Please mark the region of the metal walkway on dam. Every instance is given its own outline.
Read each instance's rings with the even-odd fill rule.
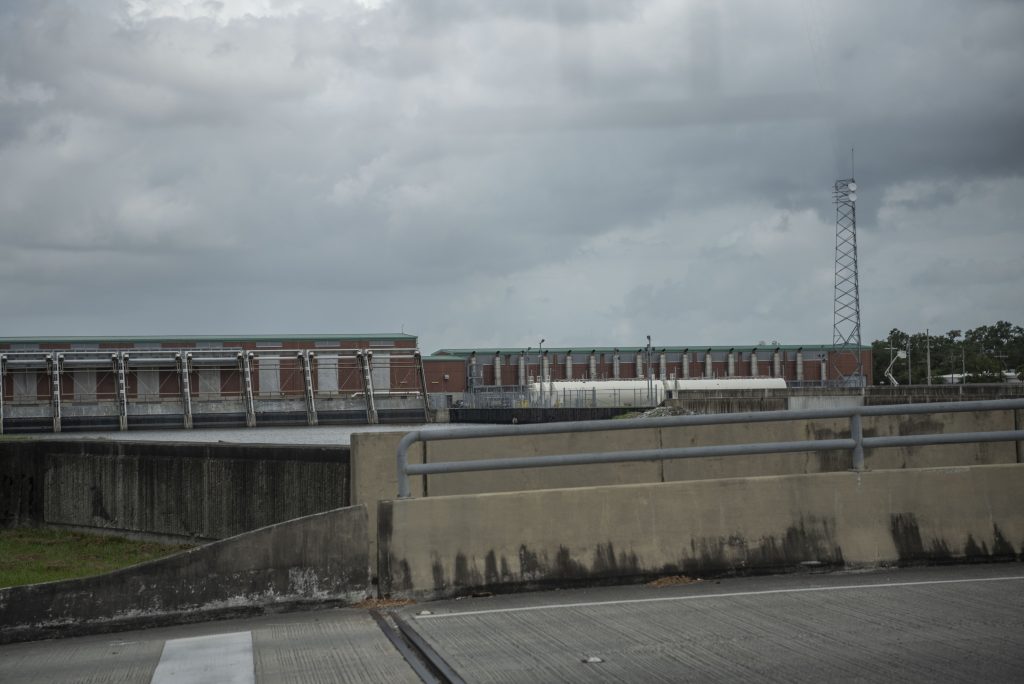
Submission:
[[[406,423],[427,422],[430,418],[422,356],[418,349],[377,350],[350,348],[280,349],[222,347],[160,350],[130,349],[6,351],[0,355],[0,433],[55,432],[82,430],[122,430],[145,428],[242,427],[294,425]]]
[[[399,651],[366,609],[349,608],[0,646],[0,681],[82,682],[415,682],[420,681],[531,682],[934,681],[1018,681],[1024,664],[1024,573],[1019,562],[861,572],[809,573],[702,581],[667,587],[635,586],[507,595],[411,605],[391,610],[407,628]]]

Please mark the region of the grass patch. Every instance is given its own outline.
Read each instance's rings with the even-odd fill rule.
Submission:
[[[119,537],[82,534],[60,530],[37,528],[0,529],[0,588],[4,587],[83,577],[103,573],[172,554],[193,547],[188,545],[133,541]]]

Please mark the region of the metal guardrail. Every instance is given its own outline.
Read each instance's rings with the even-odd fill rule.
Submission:
[[[1024,430],[874,437],[863,437],[862,418],[866,416],[910,415],[1024,409],[1024,399],[996,400],[877,406],[811,410],[758,412],[541,424],[504,427],[446,428],[408,432],[399,443],[397,451],[398,497],[410,498],[410,476],[464,472],[574,465],[742,455],[753,455],[824,450],[851,450],[853,471],[864,471],[864,448],[1012,441],[1024,441]],[[839,439],[725,445],[569,454],[414,464],[408,464],[408,448],[418,442],[495,437],[594,432],[651,428],[776,422],[847,417],[850,421],[850,437]]]

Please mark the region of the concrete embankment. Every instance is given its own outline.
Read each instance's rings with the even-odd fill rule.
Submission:
[[[378,517],[380,589],[387,596],[437,598],[469,593],[606,581],[630,581],[666,574],[702,575],[723,573],[780,571],[805,565],[851,567],[906,563],[1019,559],[1024,545],[1024,511],[1019,494],[1024,490],[1024,465],[1009,465],[830,473],[435,497],[381,502]]]
[[[364,598],[369,584],[366,507],[353,506],[269,526],[165,558],[94,577],[0,589],[0,643],[213,619],[307,606],[346,605]]]
[[[0,440],[0,526],[32,524],[119,533],[134,536],[164,539],[220,539],[278,522],[349,505],[349,447],[132,442],[93,440]]]

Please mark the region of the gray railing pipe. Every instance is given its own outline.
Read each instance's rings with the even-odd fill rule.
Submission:
[[[788,453],[808,450],[809,441],[803,441],[672,448],[629,451],[598,452],[483,460],[455,461],[407,466],[406,471],[409,475],[419,475],[541,467],[548,467],[619,462],[634,462],[718,456]],[[813,441],[814,450],[848,450],[854,447],[854,439],[833,439]]]
[[[863,439],[863,446],[867,448],[901,447],[934,445],[1015,441],[1024,440],[1024,429],[1015,431],[997,431],[898,436],[867,437]]]
[[[1024,440],[1024,431],[980,432],[939,435],[863,437],[862,416],[905,415],[1024,409],[1024,399],[1000,399],[996,400],[949,402],[810,410],[754,412],[625,420],[610,420],[513,426],[485,426],[469,428],[453,428],[409,432],[399,442],[396,460],[400,499],[410,496],[409,475],[416,474],[521,468],[631,460],[655,460],[659,458],[685,458],[702,456],[792,452],[828,449],[853,449],[852,469],[859,471],[864,469],[864,448]],[[765,451],[746,451],[751,445],[719,445],[714,452],[695,452],[712,447],[695,447],[682,450],[659,450],[661,457],[654,457],[645,452],[611,452],[610,457],[594,460],[595,454],[558,455],[455,463],[453,470],[430,470],[446,464],[408,465],[408,447],[417,442],[492,437],[628,430],[635,429],[826,419],[850,418],[851,438],[844,440],[810,440],[760,445]],[[572,457],[571,461],[557,460]],[[671,456],[678,451],[682,456]]]

